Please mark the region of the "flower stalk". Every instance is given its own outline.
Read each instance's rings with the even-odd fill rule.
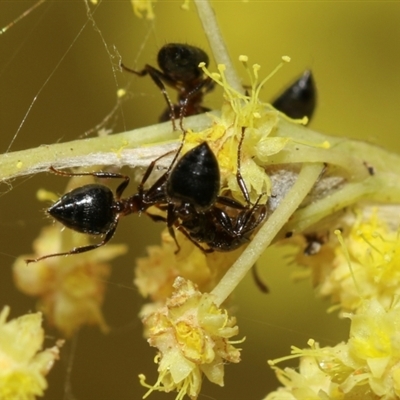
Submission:
[[[255,263],[275,237],[290,217],[296,210],[307,195],[315,183],[323,169],[323,164],[315,163],[317,164],[304,164],[296,182],[292,188],[275,211],[269,218],[253,239],[250,245],[228,271],[211,293],[217,306],[221,305],[241,281],[249,270]]]

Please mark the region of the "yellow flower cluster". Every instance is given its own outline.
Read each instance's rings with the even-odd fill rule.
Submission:
[[[18,257],[14,264],[14,279],[17,287],[27,295],[39,297],[38,309],[43,312],[49,322],[62,332],[67,337],[72,336],[82,325],[89,324],[99,325],[104,332],[108,329],[101,311],[101,307],[104,297],[105,284],[110,272],[110,266],[104,262],[126,252],[126,247],[122,245],[110,245],[100,248],[95,251],[80,254],[68,257],[60,257],[50,258],[27,265],[25,260],[39,255],[63,252],[75,247],[83,246],[89,243],[87,236],[68,230],[62,231],[59,224],[42,229],[41,235],[35,241],[33,245],[35,251],[35,255],[25,255]]]
[[[7,322],[6,321],[10,311],[8,307],[4,307],[0,314],[0,399],[5,400],[33,400],[38,396],[42,396],[47,387],[47,383],[45,377],[59,356],[59,348],[62,343],[60,341],[57,346],[41,351],[44,338],[44,332],[41,326],[42,320],[41,313],[29,314]]]
[[[143,12],[146,16],[146,19],[150,20],[154,19],[155,15],[154,15],[152,3],[153,3],[157,0],[131,0],[131,2],[133,9],[135,15],[139,18],[143,18]]]
[[[257,200],[260,195],[265,194],[269,196],[271,192],[271,182],[263,167],[268,157],[281,151],[290,139],[273,136],[277,128],[279,113],[270,105],[259,100],[259,92],[265,81],[258,82],[258,65],[253,65],[253,73],[250,73],[246,62],[247,58],[243,56],[241,58],[252,80],[252,89],[249,95],[237,92],[226,81],[224,73],[225,65],[218,65],[219,73],[210,73],[204,63],[199,64],[203,72],[224,89],[225,102],[222,108],[220,117],[213,116],[213,122],[211,127],[201,132],[188,132],[185,141],[184,152],[188,150],[202,142],[207,141],[213,151],[217,155],[221,176],[221,192],[229,190],[236,199],[243,201],[243,197],[236,178],[238,163],[238,145],[243,138],[240,159],[242,175],[253,202]]]
[[[400,240],[397,228],[393,229],[391,225],[392,221],[386,222],[379,214],[379,210],[374,210],[365,210],[367,216],[360,213],[351,222],[351,228],[348,234],[344,233],[346,253],[342,247],[336,249],[332,271],[321,284],[320,293],[324,296],[330,295],[337,299],[344,310],[355,310],[360,303],[360,299],[378,299],[386,308],[390,305],[394,296],[400,295]],[[349,262],[352,266],[349,271]]]
[[[312,267],[315,280],[320,294],[331,296],[334,302],[338,302],[343,315],[351,319],[349,340],[334,347],[320,348],[313,340],[309,342],[311,349],[292,349],[292,355],[270,362],[284,387],[268,395],[265,400],[288,400],[311,399],[333,400],[362,399],[370,400],[381,399],[394,399],[400,397],[400,262],[398,222],[393,219],[393,205],[389,214],[384,206],[372,208],[366,207],[356,213],[352,212],[341,219],[342,233],[335,232],[339,238],[339,242],[331,240],[322,245],[320,252],[313,256],[298,255],[298,260]],[[276,362],[301,356],[299,371],[289,368],[281,369],[275,366]],[[353,314],[343,313],[350,310]]]
[[[285,386],[269,394],[264,400],[340,400],[361,399],[366,400],[387,399],[385,400],[400,398],[400,332],[398,328],[400,317],[400,304],[397,298],[387,309],[379,301],[375,300],[364,301],[355,315],[351,317],[350,339],[345,343],[341,343],[334,347],[328,347],[320,348],[313,340],[308,341],[312,349],[292,349],[292,355],[278,360],[270,361],[271,365],[289,358],[301,357],[299,372],[291,368],[282,369],[273,366],[281,383]]]
[[[133,9],[135,15],[139,18],[143,18],[143,14],[145,14],[146,19],[151,20],[155,18],[155,15],[153,9],[153,4],[158,0],[131,0],[131,2]],[[190,0],[184,0],[181,6],[182,10],[189,10],[189,6]]]
[[[181,400],[186,395],[196,400],[201,388],[203,374],[213,383],[223,386],[224,366],[226,362],[238,363],[240,359],[240,350],[234,347],[229,339],[233,336],[238,334],[235,318],[229,318],[226,311],[216,307],[210,294],[201,293],[193,283],[180,277],[175,280],[173,287],[175,291],[163,306],[144,318],[143,322],[149,334],[148,342],[152,346],[158,348],[159,352],[157,358],[159,377],[156,383],[152,386],[145,383],[145,378],[142,374],[140,378],[142,385],[150,389],[143,398],[148,396],[152,391],[160,391],[165,392],[178,391],[177,400]]]
[[[333,238],[326,243],[322,245],[320,253],[312,256],[297,255],[297,262],[311,267],[315,283],[318,287],[318,293],[323,296],[330,296],[333,303],[338,303],[341,309],[345,311],[354,311],[361,305],[363,299],[376,299],[387,308],[394,297],[400,295],[400,239],[398,231],[394,224],[393,217],[387,220],[386,215],[396,215],[386,213],[384,205],[378,208],[365,208],[356,212],[349,212],[339,223],[343,230],[343,245]]]
[[[161,235],[161,246],[151,246],[147,247],[148,256],[137,259],[137,265],[135,269],[135,278],[134,282],[143,297],[149,297],[154,302],[159,302],[163,304],[173,291],[172,285],[178,276],[182,277],[196,283],[196,284],[202,292],[208,292],[212,290],[231,265],[241,252],[241,249],[225,253],[215,252],[207,255],[197,247],[183,234],[179,231],[176,231],[177,240],[180,246],[180,251],[176,254],[176,244],[166,228]]]

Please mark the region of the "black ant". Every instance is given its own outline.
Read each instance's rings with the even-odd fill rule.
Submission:
[[[208,201],[201,203],[205,192],[199,191],[188,193],[187,186],[188,182],[183,181],[189,165],[177,165],[174,169],[168,183],[171,202],[167,214],[171,219],[167,226],[172,227],[171,221],[175,221],[174,225],[178,229],[199,248],[205,252],[222,251],[231,251],[239,247],[248,241],[251,234],[265,218],[267,210],[265,205],[259,205],[260,196],[252,207],[247,188],[240,171],[241,157],[241,148],[244,137],[245,128],[242,128],[242,135],[238,146],[236,179],[246,202],[246,206],[230,198],[222,196],[217,196],[220,186],[218,162],[206,143],[204,143],[207,147],[210,159],[208,173],[214,185],[214,195],[209,197]],[[200,180],[207,178],[195,168],[192,173],[198,174]],[[202,247],[201,243],[207,244],[207,248]],[[174,238],[174,233],[170,227],[171,234]],[[215,159],[211,162],[211,155]],[[218,203],[225,208],[218,207]]]
[[[271,103],[275,108],[289,116],[290,118],[297,119],[303,118],[305,115],[310,121],[315,110],[316,105],[317,91],[312,74],[310,70],[306,70],[301,77],[297,80],[276,99]]]
[[[129,68],[121,63],[120,65],[125,71],[133,73],[139,76],[144,76],[148,74],[161,91],[168,105],[168,109],[160,116],[160,122],[172,121],[174,130],[176,130],[175,119],[179,118],[181,126],[184,116],[189,116],[203,113],[210,110],[201,105],[204,94],[212,90],[214,86],[212,80],[208,77],[204,78],[203,72],[199,67],[200,62],[204,62],[208,67],[209,57],[201,48],[185,44],[171,43],[163,46],[158,53],[158,64],[161,71],[147,64],[140,72]],[[164,84],[177,90],[178,92],[178,104],[173,104],[166,90]]]
[[[81,233],[105,236],[100,243],[74,248],[66,252],[45,255],[34,259],[25,260],[29,263],[57,256],[76,254],[96,249],[106,244],[115,233],[120,217],[135,213],[145,212],[152,220],[166,222],[170,233],[179,248],[173,227],[180,230],[197,246],[206,252],[217,251],[229,251],[237,248],[248,241],[249,236],[263,220],[266,214],[266,205],[259,206],[258,201],[251,207],[248,191],[240,172],[240,150],[244,133],[244,127],[238,149],[238,161],[237,180],[247,203],[246,207],[232,198],[218,195],[220,188],[220,177],[218,161],[207,143],[203,142],[189,151],[177,162],[176,161],[184,142],[184,138],[168,169],[149,189],[145,190],[144,186],[156,164],[164,155],[153,161],[147,169],[138,187],[138,192],[129,198],[120,199],[130,180],[129,177],[116,173],[104,172],[82,173],[67,173],[51,168],[52,172],[69,177],[90,175],[100,178],[118,178],[124,180],[116,189],[115,197],[108,187],[98,184],[90,184],[77,188],[62,196],[48,211],[50,215],[67,227]],[[166,212],[166,217],[151,214],[147,211],[153,205]],[[234,215],[223,210],[216,205],[234,210]],[[208,248],[204,249],[199,243],[206,243]]]

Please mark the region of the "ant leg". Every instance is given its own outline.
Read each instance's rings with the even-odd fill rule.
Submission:
[[[95,177],[108,179],[117,178],[127,180],[129,181],[131,179],[127,176],[122,174],[110,172],[105,172],[101,171],[95,172],[86,172],[76,173],[66,172],[62,170],[56,168],[50,165],[49,170],[55,174],[64,176],[68,177],[83,176],[93,176]]]
[[[49,170],[55,174],[68,177],[83,176],[93,176],[98,178],[111,179],[117,178],[118,179],[124,179],[124,181],[117,187],[116,192],[116,196],[117,200],[119,200],[127,186],[129,185],[130,179],[128,176],[117,173],[98,171],[100,172],[74,173],[66,172],[55,168],[52,166],[50,166]]]
[[[167,170],[166,174],[169,175],[172,168],[176,162],[177,159],[183,147],[185,140],[187,131],[185,130],[183,130],[182,135],[182,139],[179,147],[168,169]]]
[[[249,193],[245,182],[242,176],[241,171],[241,150],[244,138],[245,129],[247,128],[243,127],[242,126],[242,131],[241,138],[238,145],[237,160],[237,168],[236,179],[240,189],[245,199],[247,204],[249,205],[251,204],[250,199]]]
[[[164,217],[156,214],[153,214],[146,212],[146,215],[150,217],[153,221],[158,222],[165,222],[168,220]]]
[[[181,127],[182,132],[186,132],[183,126],[183,119],[186,114],[186,111],[188,103],[191,98],[197,94],[205,87],[206,91],[205,90],[206,93],[211,90],[214,86],[212,82],[211,78],[208,77],[202,81],[183,98],[180,102],[182,104],[180,108],[179,119],[180,129]]]
[[[143,193],[143,189],[144,185],[151,174],[157,162],[164,157],[174,152],[175,151],[176,152],[174,157],[171,163],[166,172],[160,179],[166,181],[179,155],[184,144],[186,134],[186,130],[183,134],[183,135],[181,143],[179,147],[176,151],[174,150],[166,153],[160,156],[151,162],[142,178],[141,182],[138,186],[138,191],[139,193]],[[161,180],[159,180],[155,183],[159,184]]]
[[[147,168],[138,186],[138,193],[143,194],[144,189],[143,189],[145,184],[152,172],[157,162],[164,157],[170,155],[168,154],[172,154],[175,150],[166,153],[160,156],[151,162]],[[168,176],[169,175],[169,171],[171,168],[169,167],[167,171],[163,176],[167,175]],[[173,164],[175,160],[175,157],[173,161],[171,164]],[[181,147],[177,150],[180,151]],[[159,183],[159,180],[156,182]]]
[[[104,238],[100,243],[84,246],[74,248],[69,251],[65,252],[55,253],[42,256],[35,259],[25,259],[26,265],[33,262],[37,262],[49,258],[61,256],[68,256],[73,254],[77,254],[87,252],[103,246],[108,243],[113,236],[116,230],[118,222],[119,216],[117,216],[112,227],[106,234]]]
[[[177,254],[180,250],[180,246],[177,240],[173,226],[177,223],[177,217],[175,213],[174,212],[174,205],[172,204],[168,204],[166,222],[167,222],[167,226],[169,233],[175,242],[177,247],[177,249],[174,254]]]
[[[141,71],[137,71],[125,66],[121,61],[120,63],[120,67],[127,72],[129,72],[137,75],[142,77],[148,74],[148,69],[147,71],[146,67],[142,70]]]
[[[141,77],[149,74],[151,78],[156,85],[162,93],[167,103],[170,110],[170,117],[173,127],[173,131],[177,130],[175,122],[175,111],[174,106],[169,96],[163,83],[163,80],[170,84],[170,79],[158,70],[147,64],[146,64],[144,69],[141,71],[136,71],[127,67],[121,63],[120,64],[121,68],[128,72],[133,73]]]
[[[203,252],[207,254],[208,253],[213,253],[215,250],[211,248],[206,248],[202,247],[199,243],[192,238],[182,225],[179,225],[178,222],[176,225],[176,229],[183,233],[186,237],[189,240],[198,248]],[[179,250],[175,252],[176,255],[179,251]]]
[[[248,208],[241,203],[234,199],[228,197],[222,196],[218,196],[216,200],[216,204],[217,203],[236,209],[245,209]]]
[[[260,291],[267,294],[268,292],[269,294],[269,289],[268,287],[258,274],[257,267],[256,265],[253,265],[252,270],[252,275],[253,279]]]
[[[234,230],[237,235],[244,235],[249,232],[253,231],[264,219],[267,213],[266,205],[259,206],[259,202],[264,194],[261,194],[258,198],[255,204],[249,209],[245,211],[240,213],[237,219],[235,228]],[[254,221],[253,216],[259,211],[258,217]]]
[[[227,213],[216,207],[211,211],[213,216],[220,225],[228,234],[232,236],[236,236],[236,233],[232,224],[232,220],[228,215]]]

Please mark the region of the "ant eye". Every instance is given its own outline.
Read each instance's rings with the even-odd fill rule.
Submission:
[[[75,189],[61,197],[55,204],[48,209],[48,213],[58,221],[67,227],[78,232],[98,235],[106,233],[114,222],[112,204],[113,206],[113,194],[111,190],[105,186],[97,184],[90,184]]]

